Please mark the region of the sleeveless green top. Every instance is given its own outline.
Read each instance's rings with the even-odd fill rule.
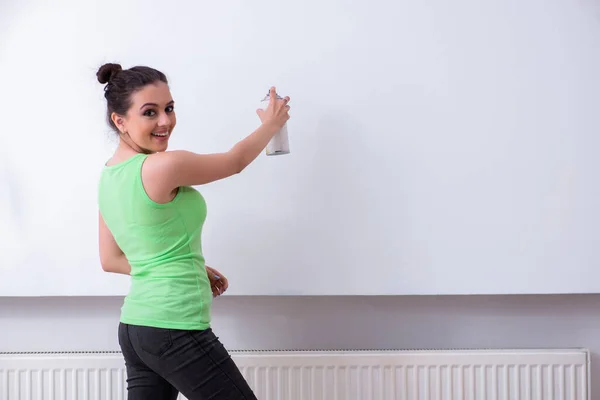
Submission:
[[[148,155],[138,154],[118,164],[104,167],[100,178],[98,199],[100,212],[106,224],[131,265],[131,286],[122,306],[120,321],[128,324],[177,329],[202,330],[210,327],[210,309],[212,301],[212,293],[205,267],[205,262],[202,251],[201,234],[206,215],[206,203],[201,194],[192,187],[180,187],[176,196],[170,203],[162,204],[152,201],[145,192],[141,177],[142,165]]]

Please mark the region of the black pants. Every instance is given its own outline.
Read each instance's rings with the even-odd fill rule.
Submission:
[[[119,327],[119,343],[124,356],[127,374],[128,400],[176,400],[179,392],[189,400],[230,400],[247,399],[256,400],[256,397],[226,350],[211,329],[200,331],[190,331],[129,325],[121,323]]]

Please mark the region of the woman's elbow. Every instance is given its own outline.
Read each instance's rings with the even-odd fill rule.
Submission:
[[[111,265],[108,261],[104,260],[101,260],[101,267],[104,272],[112,272],[113,270],[112,266]]]
[[[113,272],[115,268],[115,262],[114,258],[110,257],[102,256],[101,255],[100,260],[101,267],[104,272]]]

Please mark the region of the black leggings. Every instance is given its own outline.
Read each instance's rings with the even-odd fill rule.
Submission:
[[[217,400],[256,400],[256,397],[226,350],[211,329],[200,331],[190,331],[129,325],[120,323],[118,336],[126,367],[128,396],[128,400],[176,400],[179,393],[183,394],[188,400],[202,400],[206,399]]]

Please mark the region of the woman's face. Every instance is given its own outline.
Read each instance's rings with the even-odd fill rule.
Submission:
[[[162,81],[147,85],[134,93],[131,97],[131,106],[125,116],[113,114],[111,118],[120,131],[122,140],[126,141],[135,151],[146,153],[153,153],[167,150],[169,138],[176,124],[176,115],[174,109],[174,103],[168,85]]]

